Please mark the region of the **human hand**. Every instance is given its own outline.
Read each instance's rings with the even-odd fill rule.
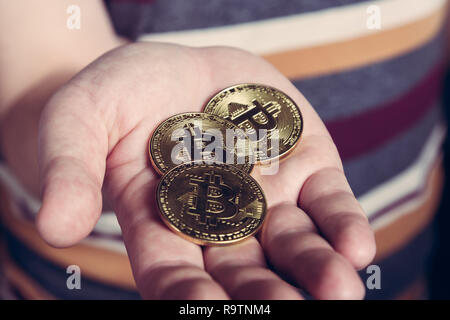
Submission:
[[[262,59],[236,49],[215,47],[196,49],[173,45],[152,43],[137,43],[118,48],[99,58],[78,74],[54,95],[43,111],[39,132],[39,160],[43,203],[37,219],[38,230],[47,242],[58,247],[70,246],[89,234],[101,214],[102,188],[117,215],[138,289],[144,298],[163,299],[302,299],[300,293],[293,285],[304,289],[317,299],[363,298],[364,287],[355,269],[364,268],[372,259],[375,252],[374,238],[366,217],[347,183],[336,148],[323,123],[308,102],[287,79]],[[301,141],[289,157],[281,162],[277,175],[262,175],[255,169],[253,174],[266,194],[269,211],[263,228],[257,236],[233,246],[202,248],[175,235],[161,221],[155,201],[155,190],[159,177],[149,164],[147,146],[151,132],[161,121],[177,113],[200,110],[212,95],[224,88],[238,83],[260,83],[277,88],[288,94],[300,106],[305,124]]]

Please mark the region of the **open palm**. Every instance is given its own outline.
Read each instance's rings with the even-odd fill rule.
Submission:
[[[69,246],[87,236],[98,220],[102,207],[102,193],[106,196],[117,215],[138,288],[143,298],[164,299],[302,299],[298,289],[302,288],[316,298],[361,298],[365,292],[356,270],[368,264],[374,256],[375,244],[367,219],[347,183],[337,151],[324,125],[308,102],[287,79],[262,59],[236,49],[215,47],[197,49],[159,43],[139,43],[125,46],[107,53],[83,70],[53,96],[43,112],[39,132],[39,157],[43,203],[37,219],[38,229],[46,241],[55,246]],[[247,82],[264,84],[280,89],[294,99],[302,111],[305,124],[301,141],[290,157],[281,162],[277,175],[261,175],[256,168],[253,174],[265,191],[269,208],[264,227],[257,236],[233,246],[203,248],[185,240],[170,231],[160,220],[155,201],[155,190],[159,177],[149,164],[147,145],[151,132],[160,122],[176,113],[201,110],[211,96],[225,87]]]

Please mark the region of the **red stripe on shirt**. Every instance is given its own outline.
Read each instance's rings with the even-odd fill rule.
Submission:
[[[335,142],[341,156],[344,161],[360,156],[382,145],[391,139],[405,131],[419,121],[434,104],[437,100],[442,88],[441,82],[444,70],[443,65],[440,63],[425,76],[423,80],[405,94],[396,99],[385,104],[371,109],[366,112],[350,117],[328,121],[326,125]]]

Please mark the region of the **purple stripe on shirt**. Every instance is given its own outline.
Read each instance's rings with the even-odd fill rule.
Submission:
[[[379,147],[396,136],[407,130],[423,117],[426,112],[435,104],[438,98],[441,93],[442,85],[443,66],[440,62],[434,69],[406,94],[399,98],[360,114],[350,117],[326,122],[326,125],[336,144],[343,160],[354,158]]]

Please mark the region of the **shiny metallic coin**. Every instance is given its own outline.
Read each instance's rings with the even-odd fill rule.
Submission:
[[[261,226],[265,218],[267,205],[262,189],[250,175],[234,166],[225,164],[208,164],[191,162],[176,167],[165,174],[159,183],[156,194],[158,206],[163,220],[169,228],[181,236],[197,244],[204,245],[223,245],[238,242],[256,233]]]
[[[161,175],[178,165],[192,161],[203,161],[206,163],[225,163],[236,166],[245,172],[250,173],[253,167],[252,150],[250,141],[244,132],[232,123],[218,116],[204,113],[183,113],[172,116],[159,125],[153,133],[149,143],[149,151],[152,164]]]
[[[298,107],[291,98],[282,92],[274,88],[258,84],[240,84],[225,89],[216,94],[207,104],[203,111],[207,113],[217,115],[231,122],[246,131],[254,145],[255,155],[257,161],[264,162],[264,161],[284,156],[294,149],[300,138],[303,128],[303,121],[301,113]]]

